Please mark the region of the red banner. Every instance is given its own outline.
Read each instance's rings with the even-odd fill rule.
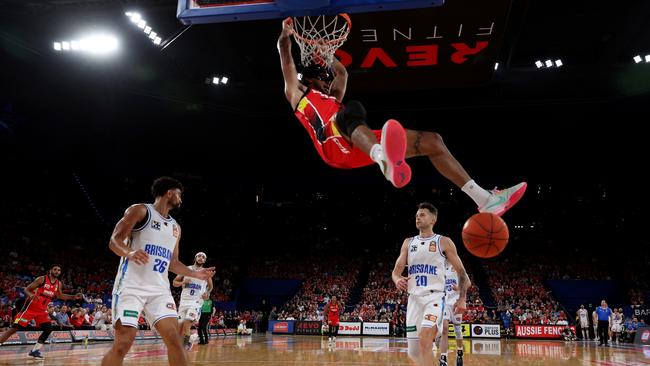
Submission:
[[[562,332],[567,326],[547,325],[516,325],[516,337],[521,338],[555,338],[559,339],[563,338]],[[576,326],[569,326],[575,334],[576,330]]]
[[[345,44],[336,53],[350,74],[349,90],[378,91],[377,85],[390,85],[391,90],[407,90],[481,85],[489,81],[494,73],[494,69],[504,38],[511,0],[474,1],[464,0],[453,0],[440,7],[373,13],[352,14],[353,26]]]

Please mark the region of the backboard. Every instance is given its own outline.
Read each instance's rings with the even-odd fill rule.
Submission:
[[[441,6],[445,0],[178,0],[177,17],[184,24],[194,24],[228,22],[252,20],[282,18],[290,16],[319,15],[324,14],[353,13],[360,13],[399,10]]]

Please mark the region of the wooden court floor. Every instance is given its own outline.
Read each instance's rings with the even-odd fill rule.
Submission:
[[[213,338],[209,345],[201,346],[197,345],[188,353],[192,365],[277,365],[281,366],[300,365],[414,365],[408,355],[408,342],[404,339],[368,337],[338,337],[335,347],[328,347],[328,340],[315,336],[256,335],[245,337]],[[598,365],[617,366],[650,365],[650,347],[614,346],[607,348],[599,347],[593,342],[577,342],[526,340],[483,340],[473,339],[464,341],[465,359],[464,366],[479,365]],[[32,346],[0,346],[0,365],[100,365],[102,357],[111,343],[97,343],[87,345],[57,344],[43,346],[44,361],[33,360],[26,355]],[[140,341],[134,345],[126,360],[124,365],[167,365],[165,348],[161,341]],[[455,365],[455,353],[450,352],[449,365]]]

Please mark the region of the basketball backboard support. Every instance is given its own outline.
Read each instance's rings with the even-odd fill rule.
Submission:
[[[445,0],[178,0],[177,17],[182,23],[187,25],[191,24],[214,23],[253,20],[283,18],[290,16],[298,16],[346,13],[361,13],[421,8],[441,6]]]

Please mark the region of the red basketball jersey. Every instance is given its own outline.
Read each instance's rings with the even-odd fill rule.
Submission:
[[[340,309],[338,304],[334,305],[336,304],[329,303],[328,306],[328,323],[332,325],[338,325],[339,321],[339,311]]]
[[[50,282],[49,275],[46,275],[44,283],[36,289],[35,296],[32,300],[32,302],[30,305],[30,311],[39,311],[37,310],[47,311],[47,306],[57,295],[60,283],[58,278],[54,283]]]
[[[310,88],[305,93],[296,106],[294,113],[309,134],[318,153],[325,163],[335,168],[350,169],[370,165],[374,163],[371,158],[357,147],[350,144],[340,132],[336,123],[336,115],[342,108],[341,104],[336,98]],[[381,130],[373,130],[377,140],[381,141]]]

